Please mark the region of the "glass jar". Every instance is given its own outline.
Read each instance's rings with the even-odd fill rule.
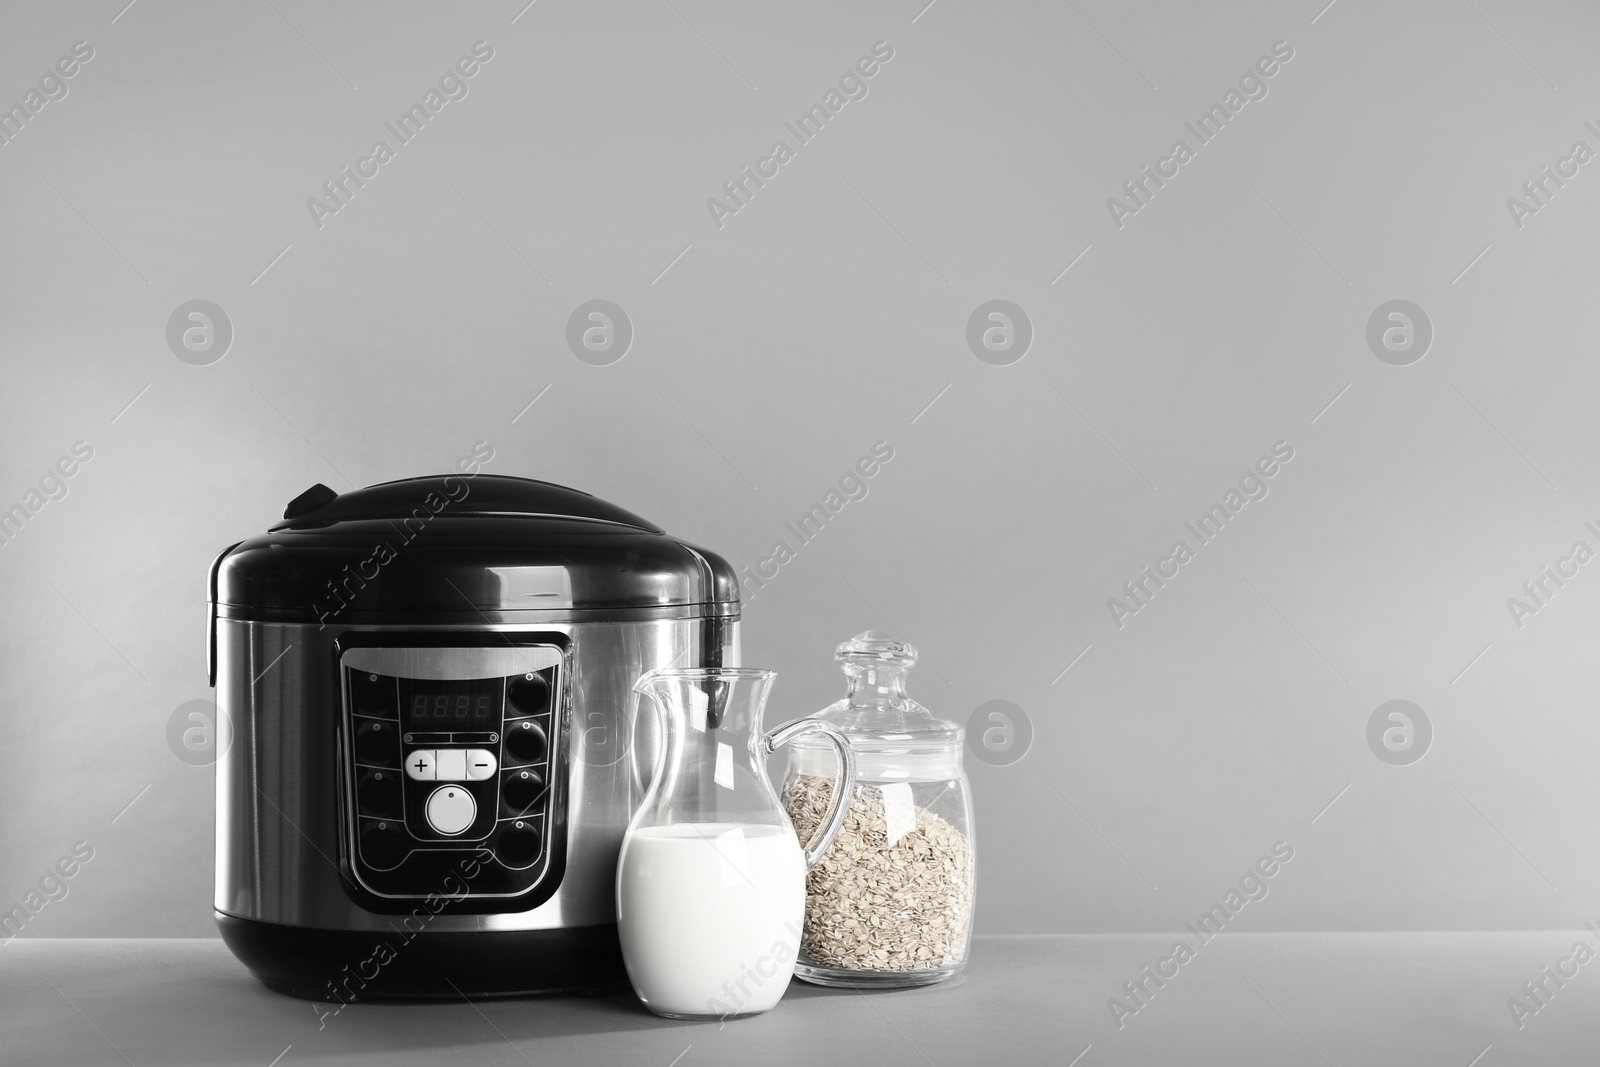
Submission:
[[[836,655],[847,678],[847,695],[816,716],[843,731],[854,753],[855,783],[842,829],[808,875],[804,931],[795,974],[821,985],[903,987],[933,984],[960,972],[968,957],[974,905],[975,859],[970,791],[962,763],[964,731],[959,725],[941,720],[905,694],[906,675],[918,657],[915,648],[880,631],[868,631],[839,646]],[[838,764],[831,749],[820,738],[795,740],[782,801],[798,834],[806,838],[828,815]]]

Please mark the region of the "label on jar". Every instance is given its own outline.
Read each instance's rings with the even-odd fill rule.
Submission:
[[[901,783],[879,785],[883,801],[886,837],[886,847],[892,849],[902,838],[916,828],[916,807],[910,785]]]

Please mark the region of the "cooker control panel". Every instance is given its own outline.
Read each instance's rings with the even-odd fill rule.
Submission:
[[[559,879],[566,813],[551,785],[561,770],[553,753],[562,718],[562,649],[547,645],[502,647],[352,647],[340,655],[344,700],[347,858],[354,880],[374,897],[399,903],[447,893],[483,901],[524,898],[544,880]]]

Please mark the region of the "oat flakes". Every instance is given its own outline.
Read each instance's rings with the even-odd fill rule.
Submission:
[[[808,875],[805,924],[800,954],[803,962],[847,970],[898,972],[944,969],[959,964],[966,954],[971,919],[974,864],[969,840],[955,825],[927,809],[915,807],[913,823],[875,784],[857,784],[842,829],[826,853]],[[784,788],[784,804],[801,840],[808,840],[826,813],[835,781],[820,776],[797,776]],[[891,828],[900,835],[891,841]]]

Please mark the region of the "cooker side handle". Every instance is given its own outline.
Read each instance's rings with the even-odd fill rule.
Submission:
[[[209,621],[207,639],[207,664],[208,686],[215,688],[217,673],[217,613],[218,577],[221,563],[226,556],[245,542],[241,541],[231,545],[216,556],[209,569],[208,584],[208,601]]]

